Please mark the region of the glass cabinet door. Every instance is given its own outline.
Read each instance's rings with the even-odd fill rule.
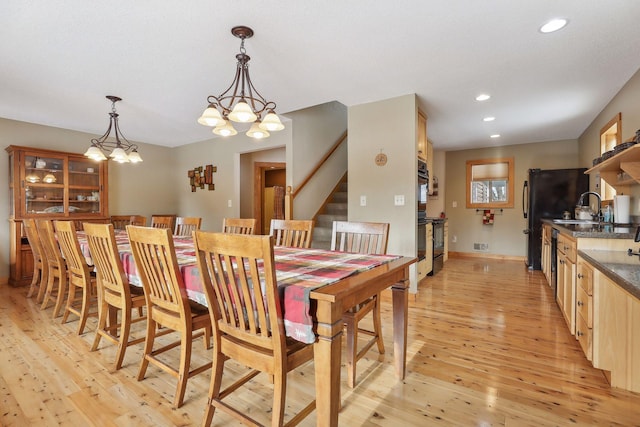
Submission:
[[[100,170],[100,166],[97,162],[84,158],[69,158],[69,211],[70,215],[77,214],[96,214],[101,212],[101,205],[102,196],[101,191],[102,187]]]
[[[44,157],[40,156],[25,154],[24,161],[25,166],[24,171],[23,184],[24,192],[22,200],[24,200],[24,213],[29,215],[38,214],[64,214],[65,210],[65,202],[64,198],[65,188],[65,157],[48,156]]]

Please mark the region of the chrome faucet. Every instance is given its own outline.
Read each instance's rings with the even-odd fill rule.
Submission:
[[[592,195],[596,196],[596,197],[598,201],[598,206],[596,215],[598,219],[598,222],[601,222],[602,220],[601,201],[601,197],[599,193],[591,191],[586,192],[582,193],[577,203],[579,205],[583,205],[584,199],[585,196]]]

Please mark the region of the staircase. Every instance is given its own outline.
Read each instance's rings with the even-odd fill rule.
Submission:
[[[346,175],[342,182],[338,185],[334,191],[327,199],[325,204],[316,216],[316,221],[312,240],[311,247],[321,249],[330,249],[333,221],[337,220],[346,221],[348,218],[347,212],[348,206],[347,180]]]

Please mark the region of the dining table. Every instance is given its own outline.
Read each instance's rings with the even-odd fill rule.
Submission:
[[[314,343],[317,426],[337,426],[340,407],[340,389],[341,343],[343,328],[342,314],[347,310],[390,287],[392,292],[393,317],[394,362],[396,377],[401,380],[405,377],[406,362],[409,272],[409,266],[417,260],[412,257],[362,254],[316,249],[310,249],[274,246],[274,256],[277,282],[282,301],[285,329],[287,336],[306,343]],[[206,301],[198,268],[192,236],[173,236],[174,248],[188,298],[206,306]],[[132,285],[141,286],[126,231],[115,229],[115,237],[124,271]],[[77,231],[80,247],[89,265],[94,265],[84,231]]]

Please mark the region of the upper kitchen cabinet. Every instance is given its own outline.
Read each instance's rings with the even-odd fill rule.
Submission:
[[[433,146],[430,140],[428,140],[427,133],[427,116],[423,112],[419,110],[418,113],[418,157],[426,161],[428,170],[430,174],[433,174]],[[432,190],[430,187],[430,195]]]
[[[425,114],[418,110],[418,157],[424,160],[428,160],[427,153],[428,148],[427,145],[427,118]]]

